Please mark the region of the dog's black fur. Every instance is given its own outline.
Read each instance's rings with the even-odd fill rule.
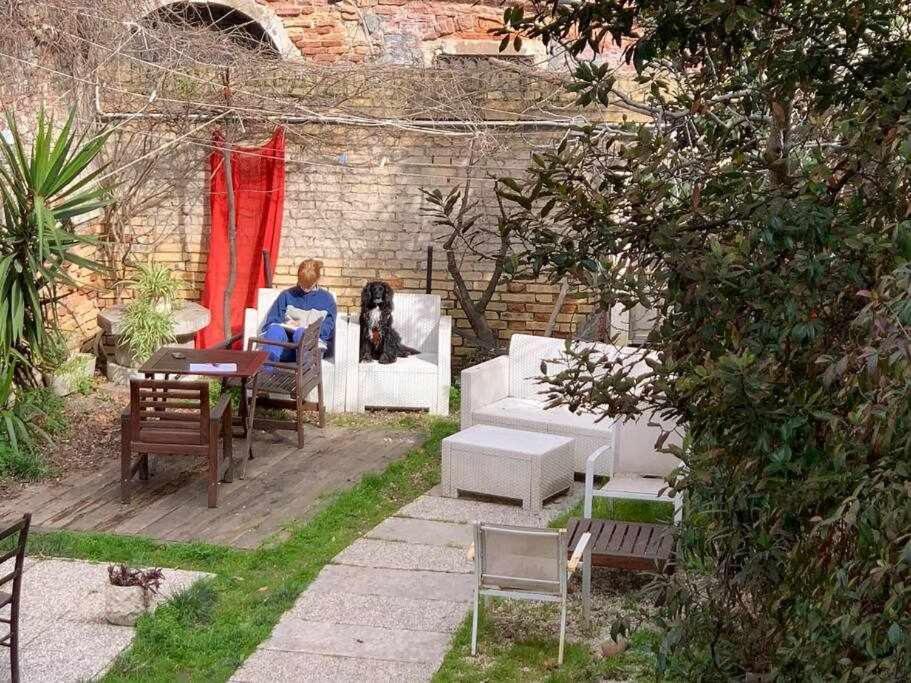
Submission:
[[[393,327],[393,289],[387,283],[380,281],[372,281],[365,285],[361,293],[360,328],[360,362],[378,361],[383,364],[393,363],[399,358],[415,355],[419,352],[402,344],[401,337]],[[378,316],[372,313],[375,309],[379,311]]]

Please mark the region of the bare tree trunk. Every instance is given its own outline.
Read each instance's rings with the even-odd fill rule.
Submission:
[[[550,317],[545,331],[544,336],[549,337],[553,336],[557,321],[557,317],[564,304],[569,288],[569,282],[567,278],[564,278],[562,282],[560,291],[557,297],[552,313]]]
[[[232,151],[226,135],[222,148],[225,179],[227,214],[228,267],[228,276],[223,297],[223,328],[225,340],[229,339],[232,335],[231,315],[232,309],[231,303],[236,286],[237,274],[237,225],[236,200],[233,182],[233,174]],[[226,69],[224,77],[226,99],[229,105],[231,97],[230,86],[230,70]]]

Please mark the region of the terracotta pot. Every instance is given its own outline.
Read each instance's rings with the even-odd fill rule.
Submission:
[[[105,594],[105,618],[108,623],[121,626],[133,626],[140,617],[148,611],[149,605],[148,593],[141,586],[115,586],[109,583],[106,587]]]

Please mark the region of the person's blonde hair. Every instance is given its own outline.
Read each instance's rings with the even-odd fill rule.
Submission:
[[[300,263],[297,273],[298,285],[305,289],[309,289],[316,285],[321,276],[322,262],[314,259],[307,259]]]

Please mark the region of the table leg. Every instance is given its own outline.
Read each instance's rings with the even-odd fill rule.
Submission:
[[[258,375],[254,375],[252,379],[251,394],[249,406],[248,407],[246,398],[247,388],[247,379],[242,380],[242,389],[241,406],[246,409],[246,414],[244,418],[246,440],[245,441],[244,455],[241,468],[240,479],[245,479],[247,463],[249,459],[253,459],[253,449],[252,445],[253,437]]]

